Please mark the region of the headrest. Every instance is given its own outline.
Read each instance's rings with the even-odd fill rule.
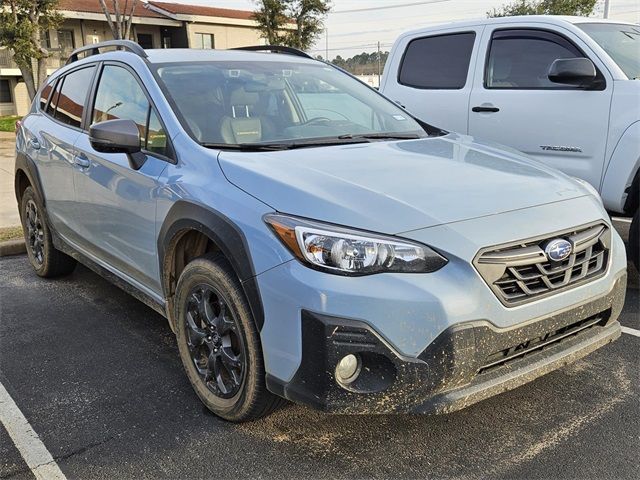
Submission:
[[[244,87],[239,87],[233,91],[230,96],[230,103],[232,106],[241,105],[248,105],[252,106],[257,104],[259,100],[259,94],[255,92],[247,92]]]

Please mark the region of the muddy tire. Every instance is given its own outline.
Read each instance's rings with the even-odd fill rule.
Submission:
[[[76,260],[55,248],[52,243],[51,234],[45,215],[44,209],[32,187],[27,187],[23,194],[20,207],[21,218],[27,253],[29,260],[37,275],[47,278],[66,275],[72,272],[76,266]]]
[[[266,389],[264,361],[259,335],[249,307],[238,279],[226,260],[220,255],[208,254],[189,263],[181,274],[176,288],[175,305],[176,333],[180,356],[187,375],[197,395],[207,408],[215,414],[229,421],[240,422],[255,420],[269,414],[284,401]]]
[[[637,209],[632,221],[630,228],[629,235],[629,258],[635,266],[640,273],[640,209]]]

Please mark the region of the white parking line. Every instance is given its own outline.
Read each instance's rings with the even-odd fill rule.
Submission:
[[[37,479],[65,480],[66,478],[60,469],[50,453],[30,425],[9,394],[1,382],[0,385],[0,423],[2,423],[22,456],[25,462]]]
[[[628,327],[622,326],[621,329],[622,332],[625,333],[638,337],[640,337],[640,330],[633,329]]]

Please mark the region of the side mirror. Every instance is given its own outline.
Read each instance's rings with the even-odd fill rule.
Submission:
[[[135,122],[131,120],[115,119],[97,123],[91,126],[89,132],[89,140],[93,149],[102,153],[124,153],[128,155],[130,164],[133,169],[137,170],[143,166],[146,157],[141,151],[139,130]]]
[[[570,58],[566,59],[556,59],[552,64],[549,70],[548,76],[549,80],[555,83],[587,87],[592,85],[596,78],[596,70],[595,66],[591,60],[587,58]]]

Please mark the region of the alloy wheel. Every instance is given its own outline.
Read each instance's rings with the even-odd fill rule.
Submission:
[[[33,257],[38,266],[42,265],[44,261],[44,231],[42,221],[37,206],[33,200],[28,200],[25,214],[26,218],[27,238],[28,246]]]
[[[197,285],[190,292],[187,300],[186,319],[187,342],[192,361],[201,379],[210,391],[220,398],[230,398],[236,395],[240,389],[244,380],[246,359],[244,344],[238,323],[224,298],[210,285]]]

